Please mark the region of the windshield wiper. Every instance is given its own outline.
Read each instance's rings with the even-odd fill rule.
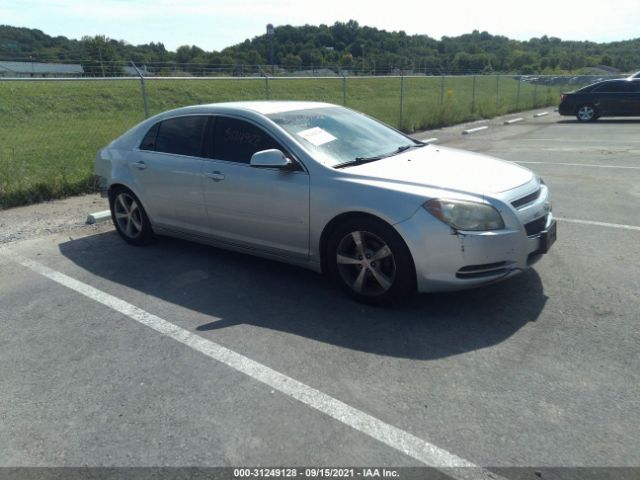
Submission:
[[[410,145],[404,145],[399,147],[395,150],[391,152],[384,154],[375,156],[367,157],[357,157],[353,160],[352,160],[335,165],[334,168],[341,168],[359,165],[379,160],[393,156],[401,153],[411,148],[417,148],[422,147],[427,144],[420,142]]]

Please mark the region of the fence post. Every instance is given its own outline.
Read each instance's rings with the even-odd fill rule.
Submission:
[[[404,93],[404,76],[401,72],[400,83],[400,114],[399,125],[399,129],[402,129],[403,121],[403,115]]]
[[[533,107],[531,108],[536,108],[537,92],[537,88],[538,84],[536,83],[534,84],[533,99]]]
[[[471,113],[474,113],[475,111],[475,107],[476,87],[476,75],[473,75],[472,92],[472,96]]]
[[[343,101],[343,105],[346,106],[346,76],[344,72],[340,72],[342,73],[342,89]]]
[[[518,111],[519,109],[520,92],[521,86],[521,78],[519,78],[518,81],[517,91],[516,98],[516,109],[514,110]]]
[[[440,105],[442,105],[444,100],[444,94],[445,80],[445,76],[443,75],[441,76],[440,95]]]
[[[269,83],[269,79],[268,75],[265,74],[264,79],[265,77],[265,95],[267,100],[270,100],[270,94]]]
[[[147,96],[145,84],[144,77],[142,73],[137,67],[133,61],[129,61],[132,66],[136,71],[140,79],[141,85],[141,90],[143,98],[143,106],[144,110],[145,118],[149,117],[148,109]]]
[[[99,59],[101,67],[102,75],[102,77],[106,77],[105,72],[102,55],[100,46],[99,48],[98,46]]]
[[[500,75],[496,75],[496,108],[500,107],[499,106],[499,93],[500,79]]]

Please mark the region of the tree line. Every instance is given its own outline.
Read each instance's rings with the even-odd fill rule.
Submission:
[[[222,50],[208,52],[195,45],[180,46],[176,51],[168,51],[160,41],[134,46],[123,40],[114,40],[101,35],[74,40],[62,36],[52,37],[39,30],[0,25],[0,60],[8,60],[81,63],[88,74],[120,75],[123,66],[132,61],[139,65],[147,65],[155,74],[210,74],[221,71],[244,74],[278,68],[292,70],[337,68],[362,73],[417,72],[429,74],[498,73],[540,74],[562,74],[578,72],[586,67],[601,66],[612,67],[624,72],[640,70],[640,39],[603,43],[587,41],[567,41],[547,36],[521,41],[477,31],[455,37],[443,37],[439,40],[423,35],[408,35],[403,31],[391,32],[361,25],[353,20],[331,25],[277,26],[271,35],[263,34]]]

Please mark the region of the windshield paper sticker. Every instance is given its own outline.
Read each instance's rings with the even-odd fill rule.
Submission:
[[[330,142],[336,140],[336,138],[328,132],[319,127],[314,127],[309,129],[298,132],[297,135],[301,137],[311,143],[315,146],[320,146]]]

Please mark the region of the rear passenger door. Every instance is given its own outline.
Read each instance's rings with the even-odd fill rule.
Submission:
[[[638,80],[632,81],[632,90],[630,106],[630,115],[636,116],[640,116],[640,79]]]
[[[307,257],[309,248],[309,175],[299,164],[296,170],[251,167],[249,163],[252,155],[260,150],[277,149],[287,153],[282,144],[260,126],[247,120],[230,116],[216,116],[214,122],[210,157],[203,166],[204,198],[212,235],[231,244],[272,254],[293,257]]]
[[[129,166],[134,177],[144,206],[154,224],[185,231],[207,232],[208,226],[203,200],[202,189],[203,144],[210,116],[194,115],[166,119],[153,126],[146,135],[134,160]]]
[[[614,116],[618,115],[623,116],[634,114],[634,85],[631,81],[625,80],[618,80],[604,83],[594,90],[598,98],[598,104],[597,106],[602,114],[610,116]]]

